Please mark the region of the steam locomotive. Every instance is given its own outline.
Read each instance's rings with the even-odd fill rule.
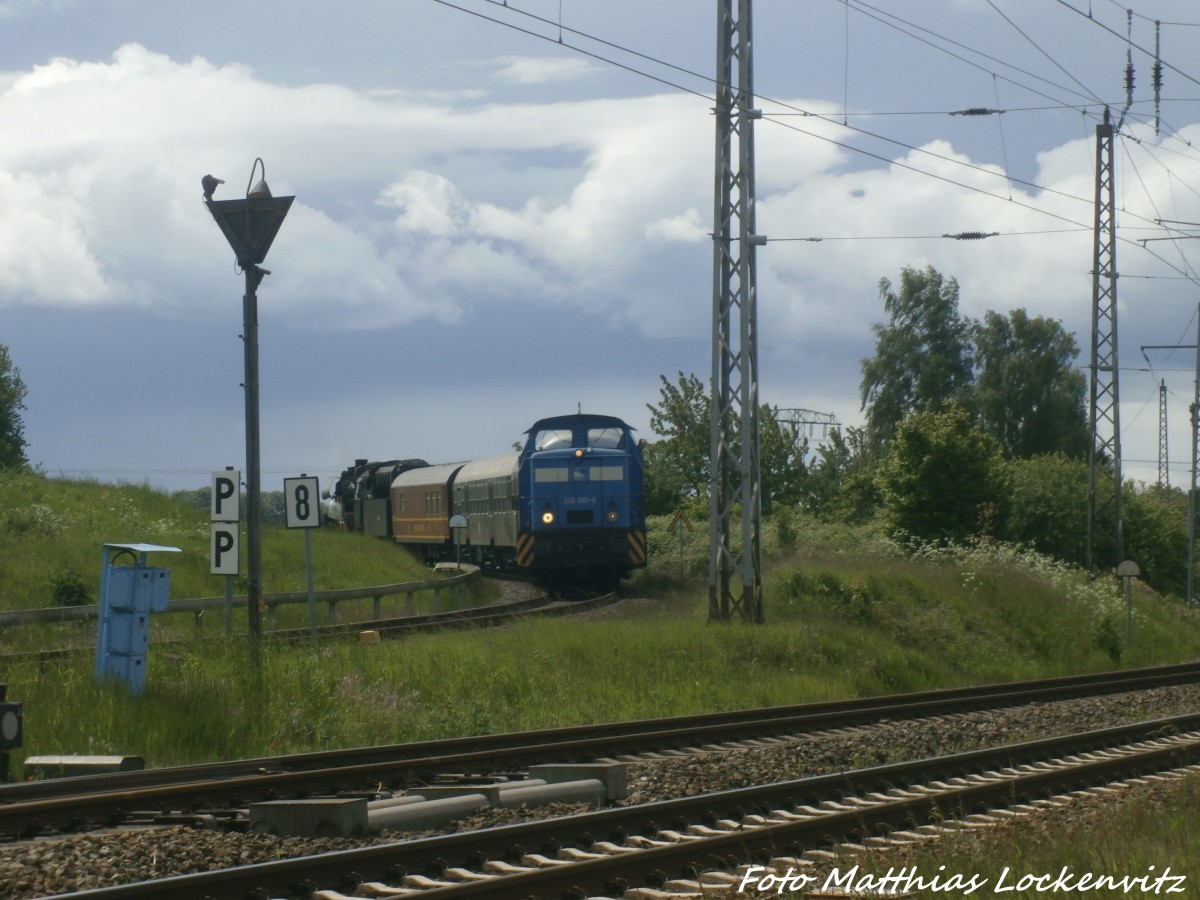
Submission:
[[[327,516],[348,529],[394,540],[428,562],[461,559],[488,569],[517,571],[549,584],[616,582],[646,565],[642,448],[628,425],[617,417],[581,413],[540,419],[528,431],[521,451],[466,462],[432,465],[419,458],[378,462],[359,460],[341,473],[330,493]]]

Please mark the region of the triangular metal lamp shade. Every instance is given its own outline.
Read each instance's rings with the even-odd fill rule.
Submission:
[[[215,201],[211,200],[205,201],[208,208],[236,255],[241,268],[263,263],[295,196],[283,196]]]

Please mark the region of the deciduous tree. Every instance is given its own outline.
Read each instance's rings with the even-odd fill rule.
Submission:
[[[805,487],[805,506],[825,520],[858,523],[868,521],[878,510],[880,501],[874,477],[874,460],[876,455],[868,443],[865,429],[849,426],[844,434],[836,427],[831,430],[826,442],[818,445]]]
[[[879,287],[889,322],[871,326],[876,338],[875,356],[862,360],[861,403],[867,414],[867,435],[876,447],[887,443],[899,423],[912,412],[941,410],[957,399],[973,380],[968,325],[958,312],[959,287],[954,278],[946,279],[930,266],[921,271],[904,267],[898,293],[887,278],[881,279]]]
[[[796,426],[779,422],[777,409],[763,405],[760,411],[760,459],[763,497],[762,510],[764,515],[771,513],[776,506],[795,507],[801,503],[808,470],[805,459],[808,448],[807,439],[800,437]]]
[[[1088,474],[1086,461],[1070,458],[1061,453],[1042,455],[1027,459],[1013,459],[1006,463],[1012,495],[1011,510],[1006,522],[1005,538],[1015,543],[1031,546],[1038,551],[1076,565],[1086,565]]]
[[[1006,317],[988,310],[982,322],[971,323],[970,331],[977,374],[967,398],[979,426],[998,441],[1006,458],[1016,459],[1061,452],[1074,459],[1086,456],[1089,438],[1085,407],[1086,378],[1073,364],[1079,350],[1074,339],[1059,322],[1042,317],[1030,318],[1024,309],[1016,309]]]
[[[678,372],[678,384],[671,383],[664,375],[660,375],[660,402],[657,406],[649,404],[651,430],[662,438],[647,446],[645,451],[646,477],[646,509],[653,514],[665,514],[677,508],[681,502],[704,500],[708,494],[710,442],[710,414],[711,398],[705,385],[694,374],[688,375]]]
[[[27,466],[28,462],[26,455],[27,443],[25,439],[21,412],[26,409],[24,402],[27,392],[19,371],[13,364],[7,347],[0,344],[0,468],[17,468]]]
[[[648,406],[651,429],[662,438],[646,447],[646,509],[653,514],[665,514],[686,503],[705,504],[709,494],[711,443],[711,395],[707,387],[696,375],[679,372],[677,384],[660,375],[660,404]],[[768,513],[774,504],[795,505],[800,501],[807,470],[803,459],[808,445],[799,439],[795,427],[779,424],[775,408],[764,405],[759,409],[759,459],[762,482],[762,509]]]

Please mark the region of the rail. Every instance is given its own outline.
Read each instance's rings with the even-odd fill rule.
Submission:
[[[687,897],[708,896],[696,881],[702,872],[731,871],[752,863],[801,868],[809,850],[818,850],[827,860],[877,842],[875,835],[893,835],[897,844],[953,830],[974,810],[986,811],[985,821],[996,821],[1025,804],[1101,788],[1109,793],[1121,782],[1166,773],[1196,772],[1200,740],[1192,715],[907,761],[550,818],[381,843],[350,849],[61,894],[46,900],[128,898],[313,897],[386,896],[521,900],[528,897],[668,897],[678,885]],[[732,896],[729,889],[715,889],[713,896]]]
[[[414,596],[418,591],[433,590],[435,610],[440,606],[441,591],[462,586],[480,578],[479,568],[463,565],[460,574],[419,581],[367,587],[314,591],[316,601],[327,604],[330,624],[336,622],[336,607],[338,603],[358,600],[373,599],[373,619],[381,619],[382,598],[399,594],[406,594],[408,611],[415,612]],[[97,618],[99,606],[93,604],[88,606],[54,607],[28,610],[0,611],[0,627],[45,623],[80,621]],[[197,615],[212,608],[239,607],[244,608],[248,602],[245,595],[170,600],[165,613],[191,612]],[[309,602],[308,591],[263,594],[261,601],[268,608],[271,624],[278,606]],[[459,568],[452,564],[447,568],[452,570]]]

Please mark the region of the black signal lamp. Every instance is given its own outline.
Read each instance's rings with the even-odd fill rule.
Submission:
[[[7,683],[0,683],[0,750],[7,750],[22,746],[23,740],[23,704],[15,702],[6,702]]]

